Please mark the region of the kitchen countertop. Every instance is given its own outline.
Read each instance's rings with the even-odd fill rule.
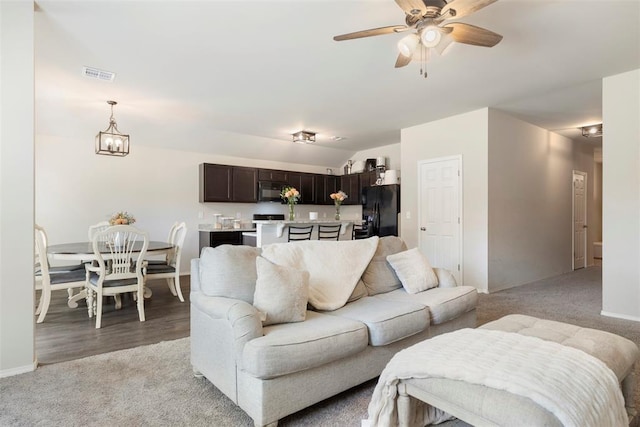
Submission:
[[[351,219],[342,219],[338,220],[326,218],[322,219],[313,220],[309,219],[291,220],[257,220],[251,221],[255,224],[337,224],[353,222],[357,220]]]
[[[198,231],[211,232],[238,232],[255,231],[256,229],[252,227],[234,228],[220,228],[216,229],[213,224],[199,224],[198,229]]]

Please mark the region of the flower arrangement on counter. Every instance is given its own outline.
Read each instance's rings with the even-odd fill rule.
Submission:
[[[109,221],[110,225],[130,225],[136,222],[135,217],[129,213],[125,211],[121,211],[116,213],[112,215]]]
[[[348,195],[341,190],[339,190],[339,191],[335,193],[331,193],[329,197],[334,201],[335,209],[336,207],[335,219],[338,220],[340,219],[340,207],[343,201],[347,198],[348,198]]]
[[[289,220],[293,221],[295,218],[294,205],[298,202],[300,195],[299,191],[296,188],[289,186],[283,188],[280,195],[283,200],[288,204],[289,208]]]

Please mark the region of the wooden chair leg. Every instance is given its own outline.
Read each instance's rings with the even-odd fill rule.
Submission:
[[[39,315],[41,311],[44,297],[44,292],[42,291],[41,290],[40,295],[39,302],[35,312],[35,315]]]
[[[184,302],[184,298],[181,289],[180,282],[180,278],[178,274],[176,274],[174,281],[174,286],[178,297],[181,302]]]
[[[145,321],[144,304],[144,297],[140,297],[140,294],[138,297],[137,305],[139,314],[139,318],[140,322],[144,322]]]
[[[37,323],[42,323],[44,320],[48,310],[50,304],[51,294],[51,290],[47,288],[43,288],[42,293],[42,300],[41,307],[38,319],[37,318]]]
[[[116,294],[115,296],[114,294],[115,304],[115,309],[118,310],[122,308],[122,301],[121,294]]]
[[[103,297],[101,293],[99,292],[96,298],[97,302],[96,315],[96,329],[101,328],[102,307],[103,303]]]
[[[89,318],[92,318],[94,313],[94,309],[93,305],[94,299],[94,294],[93,290],[88,287],[86,289],[86,301],[88,313]]]
[[[167,284],[173,296],[177,296],[176,288],[174,282],[173,278],[166,278]]]

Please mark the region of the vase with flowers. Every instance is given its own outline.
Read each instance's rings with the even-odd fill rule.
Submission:
[[[289,212],[289,220],[292,221],[295,219],[295,215],[294,206],[298,202],[300,195],[299,191],[296,188],[289,186],[283,188],[280,195],[283,200],[288,204]]]
[[[335,193],[331,193],[329,197],[334,201],[334,203],[336,211],[335,216],[335,220],[340,220],[340,207],[343,201],[347,198],[348,198],[347,194],[345,193],[341,190],[339,190],[339,191]]]
[[[113,214],[110,219],[109,224],[113,226],[120,225],[130,225],[136,222],[135,217],[129,213],[125,211],[121,211]],[[126,244],[126,233],[117,232],[112,243],[116,247],[121,247]]]

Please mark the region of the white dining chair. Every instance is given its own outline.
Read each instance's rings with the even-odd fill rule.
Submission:
[[[169,233],[169,241],[174,247],[171,251],[167,253],[165,260],[152,260],[148,262],[146,280],[161,279],[166,279],[167,283],[172,294],[178,297],[181,302],[185,301],[181,290],[180,281],[180,262],[182,249],[186,235],[187,229],[185,222],[180,223],[175,223],[172,227]]]
[[[97,232],[102,231],[110,227],[110,223],[107,221],[101,221],[96,224],[92,225],[89,226],[88,231],[88,237],[90,242],[92,242],[94,236]]]
[[[134,292],[137,302],[137,306],[140,322],[145,321],[144,304],[144,276],[146,268],[145,257],[149,242],[148,233],[128,225],[120,225],[107,228],[94,234],[92,244],[96,265],[85,265],[88,274],[86,284],[89,318],[96,314],[96,328],[100,328],[103,308],[103,296],[117,296],[123,293]],[[139,247],[135,247],[137,242]],[[117,303],[115,308],[119,308]]]
[[[50,305],[52,291],[66,289],[68,294],[68,302],[74,296],[73,291],[76,288],[85,288],[86,275],[83,264],[68,266],[60,266],[54,267],[50,266],[47,254],[47,236],[45,230],[41,227],[35,224],[35,246],[36,250],[35,265],[35,281],[36,289],[41,291],[39,303],[35,313],[38,316],[37,323],[43,323]]]

